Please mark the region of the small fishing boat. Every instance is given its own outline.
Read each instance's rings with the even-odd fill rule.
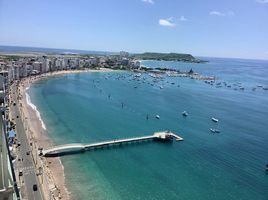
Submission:
[[[157,118],[155,119],[160,119],[160,116],[158,115],[154,116]]]
[[[215,133],[215,129],[210,128],[210,131],[213,133]]]
[[[211,117],[212,121],[217,123],[219,120],[213,117],[212,118]]]
[[[209,130],[213,133],[220,133],[220,130],[216,129],[209,128],[211,129]]]
[[[183,111],[182,114],[184,117],[188,116],[188,113],[185,111]]]

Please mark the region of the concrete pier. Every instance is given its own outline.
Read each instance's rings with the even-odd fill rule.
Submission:
[[[148,136],[129,138],[125,139],[121,139],[106,141],[96,143],[86,144],[77,143],[69,144],[62,145],[49,148],[48,149],[42,150],[41,154],[44,156],[61,155],[59,154],[69,152],[76,151],[83,151],[91,149],[103,147],[113,145],[127,143],[142,141],[153,140],[169,141],[174,139],[177,141],[181,141],[184,139],[183,138],[173,133],[168,131],[163,131],[165,132],[157,132],[152,135]]]

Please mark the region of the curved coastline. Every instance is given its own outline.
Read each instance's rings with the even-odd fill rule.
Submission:
[[[32,77],[27,77],[20,81],[19,86],[18,86],[21,98],[21,114],[23,119],[25,119],[25,130],[28,136],[28,138],[33,144],[33,154],[38,154],[38,148],[46,148],[53,145],[53,142],[49,136],[46,126],[36,105],[33,104],[27,90],[29,90],[32,84],[36,83],[37,81],[49,78],[56,76],[68,74],[90,72],[110,72],[115,70],[102,68],[98,70],[89,69],[87,70],[77,70],[59,71],[48,73],[43,74]],[[73,199],[70,192],[67,187],[65,177],[64,171],[64,167],[59,157],[55,159],[39,157],[36,156],[36,160],[37,166],[42,166],[43,170],[44,177],[42,181],[42,188],[45,199],[49,199],[51,195],[55,197],[59,197],[62,199]]]

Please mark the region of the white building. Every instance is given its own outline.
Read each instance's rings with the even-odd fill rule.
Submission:
[[[51,69],[52,63],[50,59],[46,58],[43,60],[41,71],[43,73],[45,73],[51,71]]]
[[[37,70],[35,71],[41,72],[42,68],[42,62],[36,61],[33,63],[33,70]]]

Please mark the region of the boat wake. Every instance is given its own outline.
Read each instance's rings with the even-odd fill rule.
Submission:
[[[30,97],[28,93],[26,93],[26,101],[29,106],[36,112],[36,115],[41,123],[42,128],[45,130],[46,130],[46,128],[45,124],[42,119],[40,113],[37,108],[31,101]]]

